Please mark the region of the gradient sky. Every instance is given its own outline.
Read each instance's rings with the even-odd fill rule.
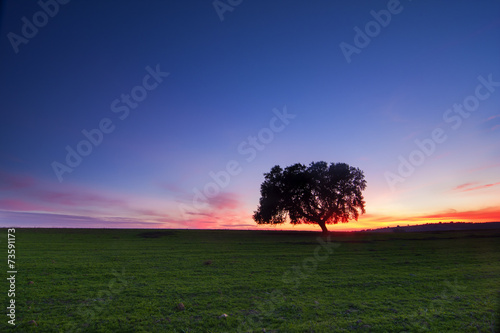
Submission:
[[[496,1],[224,1],[192,1],[68,1],[42,0],[49,14],[35,1],[6,0],[1,3],[0,94],[2,117],[0,124],[0,225],[21,227],[196,228],[264,229],[250,218],[258,203],[263,175],[275,165],[308,164],[314,161],[344,162],[363,170],[367,181],[365,216],[348,224],[329,226],[330,230],[348,230],[443,221],[500,221],[500,2]],[[66,165],[67,146],[75,151],[84,137],[83,130],[93,133],[98,145],[79,145],[87,154],[72,169],[57,176],[53,165]],[[280,225],[277,229],[320,230],[317,226]],[[109,133],[96,134],[100,126]],[[213,179],[213,174],[220,176],[218,186]]]

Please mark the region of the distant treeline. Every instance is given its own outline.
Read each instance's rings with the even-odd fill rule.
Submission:
[[[378,229],[364,230],[362,231],[377,232],[415,232],[438,231],[449,231],[472,230],[479,230],[500,229],[500,222],[487,222],[483,223],[461,222],[446,222],[444,223],[441,222],[437,223],[428,223],[420,225],[415,225],[401,226],[380,228]]]

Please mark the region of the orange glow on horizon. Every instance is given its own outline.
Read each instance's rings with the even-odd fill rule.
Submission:
[[[421,215],[412,217],[404,216],[389,216],[370,214],[361,215],[358,221],[352,220],[347,223],[330,224],[326,225],[329,231],[340,231],[344,232],[383,228],[388,227],[420,225],[432,223],[465,222],[473,223],[496,222],[500,222],[500,208],[493,207],[471,211],[460,212],[453,210],[445,212]],[[294,225],[287,223],[276,225],[258,225],[250,218],[242,218],[235,222],[235,216],[228,217],[218,216],[219,221],[225,221],[222,226],[220,223],[210,225],[201,221],[191,221],[185,224],[186,227],[194,229],[223,229],[246,230],[277,230],[300,231],[320,231],[320,227],[315,224],[304,224]]]

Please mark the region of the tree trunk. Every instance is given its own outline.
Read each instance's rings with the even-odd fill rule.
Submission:
[[[328,234],[328,230],[325,223],[326,222],[320,221],[318,223],[322,230],[323,235],[327,235]]]

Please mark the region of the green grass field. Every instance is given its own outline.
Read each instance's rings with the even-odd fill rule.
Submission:
[[[374,234],[360,233],[334,233],[329,242],[318,242],[318,233],[254,231],[136,230],[16,229],[16,326],[8,325],[7,309],[9,298],[4,298],[4,317],[0,325],[0,331],[5,332],[343,332],[494,332],[498,324],[500,276],[500,231]],[[7,269],[7,230],[2,228],[0,241],[5,254],[4,273]],[[9,285],[4,278],[3,295],[7,296]]]

